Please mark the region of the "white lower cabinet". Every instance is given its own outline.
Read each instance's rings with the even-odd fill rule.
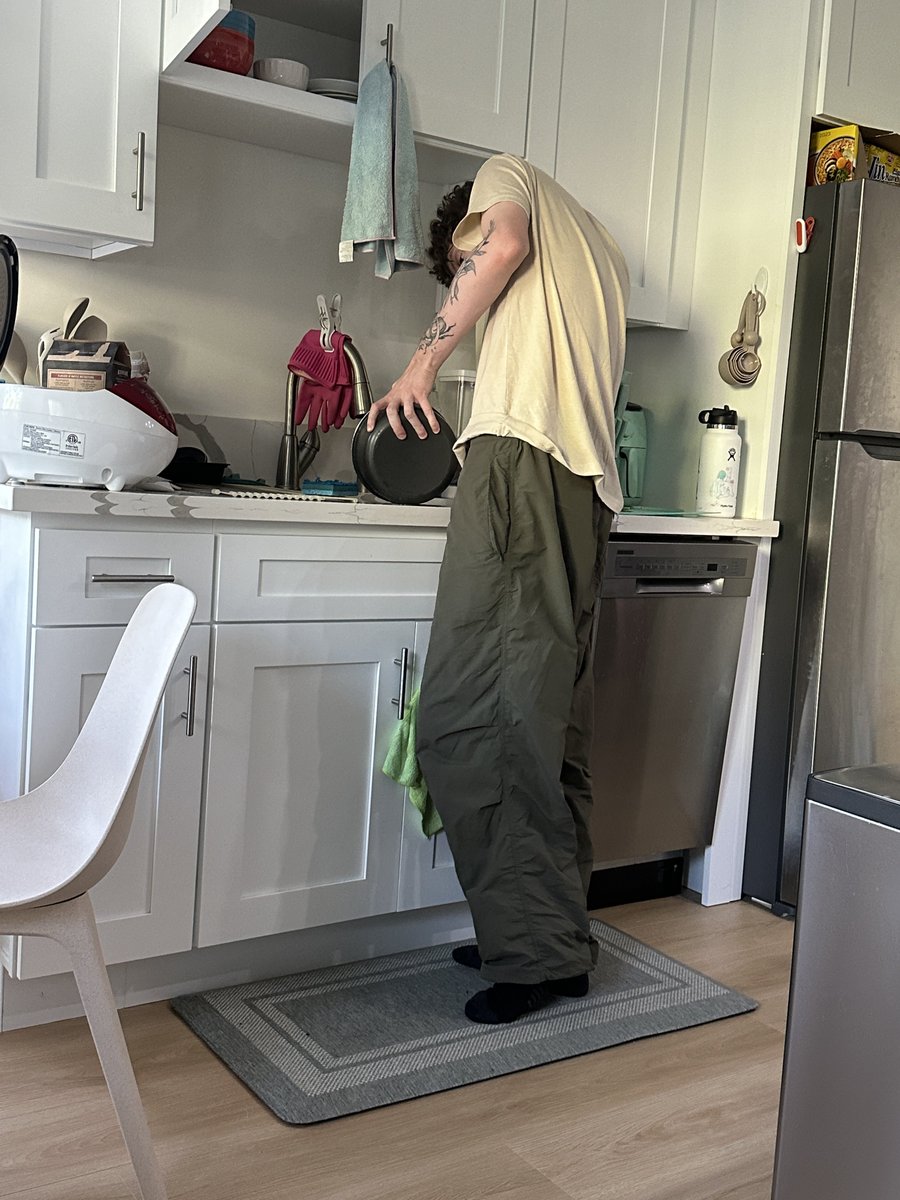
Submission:
[[[197,619],[217,618],[191,627],[167,686],[142,776],[134,825],[120,860],[92,893],[107,964],[135,962],[231,942],[452,902],[462,898],[444,836],[428,840],[404,790],[383,774],[382,766],[398,721],[401,685],[407,702],[422,679],[443,538],[420,529],[399,534],[365,531],[238,534],[179,529],[172,521],[129,530],[100,518],[87,518],[83,528],[46,521],[8,540],[4,565],[8,586],[0,601],[12,654],[0,655],[0,694],[10,723],[22,732],[4,741],[4,793],[11,796],[44,782],[65,759],[93,703],[138,598],[161,576],[173,575],[198,595]],[[0,944],[3,965],[19,980],[33,980],[70,970],[65,952],[45,938],[16,938]],[[192,730],[186,718],[191,668],[197,681]]]
[[[107,876],[91,893],[98,919],[104,956],[110,964],[190,950],[192,939],[206,704],[209,627],[195,626],[189,630],[163,698],[142,777],[133,827],[121,857]],[[33,631],[26,786],[31,789],[50,777],[68,753],[94,700],[123,632],[123,627],[38,628]],[[17,973],[20,978],[36,978],[71,969],[64,951],[46,938],[23,938],[19,940]],[[193,734],[182,715],[186,708],[192,659],[197,681]]]
[[[404,911],[465,900],[457,878],[454,863],[445,835],[442,831],[430,839],[424,835],[419,813],[407,799],[404,808],[401,850],[398,910]],[[410,686],[410,696],[420,686],[428,647],[431,628],[431,621],[421,621],[416,624],[414,660]]]
[[[396,911],[404,794],[380,770],[397,718],[402,652],[414,653],[416,626],[412,620],[219,624],[215,627],[213,680],[201,855],[197,945],[204,946]]]

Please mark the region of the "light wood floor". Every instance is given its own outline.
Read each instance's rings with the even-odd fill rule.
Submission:
[[[707,910],[675,898],[604,910],[600,917],[760,1001],[755,1013],[631,1044],[306,1129],[285,1127],[248,1092],[162,1003],[126,1010],[122,1019],[172,1200],[627,1200],[769,1200],[792,931],[792,925],[741,903]],[[130,1169],[84,1021],[73,1021],[0,1035],[0,1196],[32,1200],[134,1200]]]

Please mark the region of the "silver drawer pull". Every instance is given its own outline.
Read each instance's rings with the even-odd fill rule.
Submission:
[[[404,647],[401,652],[400,658],[394,659],[394,663],[400,667],[399,690],[399,698],[392,699],[392,704],[397,706],[398,710],[398,720],[402,721],[405,715],[406,705],[407,678],[408,674],[409,654],[408,648]]]
[[[145,185],[146,134],[142,130],[138,134],[138,143],[132,152],[136,159],[136,186],[131,195],[135,201],[137,211],[144,211]]]
[[[172,574],[154,574],[92,574],[89,582],[102,584],[115,583],[148,583],[152,584],[165,583],[175,583],[176,577]]]
[[[197,682],[198,664],[198,656],[193,654],[190,658],[190,665],[183,670],[184,674],[188,676],[188,690],[187,709],[181,713],[181,717],[186,723],[186,737],[194,737]]]

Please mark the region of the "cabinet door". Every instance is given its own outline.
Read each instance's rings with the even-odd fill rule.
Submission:
[[[616,0],[567,0],[564,29],[546,15],[558,11],[544,2],[539,13],[539,28],[548,25],[547,37],[537,38],[532,103],[533,127],[528,153],[547,168],[552,156],[546,144],[548,135],[556,139],[554,170],[556,179],[605,224],[624,250],[631,278],[629,319],[660,324],[686,324],[699,202],[699,186],[704,142],[714,8],[707,0],[646,0],[635,6]],[[561,72],[557,120],[549,120],[545,110],[553,96],[553,74]],[[680,289],[687,301],[673,296]]]
[[[161,70],[164,70],[174,62],[184,60],[232,8],[228,0],[165,0],[163,12],[163,26]]]
[[[900,88],[898,84],[897,47],[900,42],[900,7],[895,0],[831,0],[826,9],[824,40],[819,82],[818,111],[823,117],[893,131],[900,130]]]
[[[398,909],[402,911],[461,901],[465,899],[456,875],[455,867],[445,834],[441,832],[429,839],[423,834],[420,815],[405,795],[403,822]],[[418,622],[416,626],[414,659],[410,687],[410,696],[420,686],[430,637],[431,622]]]
[[[219,625],[214,632],[213,702],[211,706],[197,944],[208,945],[395,911],[396,906],[403,802],[401,790],[382,774],[381,767],[394,726],[402,649],[413,650],[414,622],[338,622]]]
[[[38,241],[44,230],[96,235],[99,241],[153,242],[159,46],[161,13],[159,4],[138,0],[0,0],[0,28],[3,32],[4,62],[0,77],[0,112],[4,113],[2,176],[0,180],[0,223],[20,236],[31,229]]]
[[[117,864],[91,893],[97,915],[104,955],[109,964],[190,950],[192,942],[201,796],[209,631],[207,626],[190,628],[163,697],[142,776],[132,830]],[[34,631],[27,770],[28,788],[46,780],[65,758],[94,700],[122,634],[122,628],[41,628]],[[18,973],[21,978],[38,977],[71,969],[65,953],[51,941],[39,938],[22,938]],[[193,736],[182,716],[188,700],[189,671],[193,655],[197,661]]]
[[[480,148],[520,154],[524,153],[534,5],[534,0],[456,0],[450,5],[431,0],[366,0],[363,35],[363,72],[369,70],[386,52],[380,45],[389,22],[394,26],[393,55],[408,88],[414,129],[422,135]]]

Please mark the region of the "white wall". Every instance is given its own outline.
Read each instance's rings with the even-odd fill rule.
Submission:
[[[651,419],[645,504],[693,509],[702,409],[726,403],[739,410],[745,447],[738,516],[769,518],[772,514],[796,270],[791,221],[801,213],[809,123],[813,112],[823,0],[754,0],[718,0],[703,173],[691,323],[688,332],[629,329],[627,366],[632,372],[631,399],[648,407]],[[762,546],[746,615],[712,848],[693,857],[687,882],[709,905],[740,898],[755,714],[768,568],[768,547]],[[761,322],[763,371],[750,389],[731,388],[718,377],[717,364],[736,326],[742,301],[761,265],[769,269],[768,306]]]
[[[361,254],[353,264],[339,264],[337,251],[347,177],[347,167],[167,127],[160,129],[156,244],[92,262],[56,255],[22,252],[19,329],[33,362],[39,333],[60,321],[67,301],[82,294],[92,297],[91,310],[107,320],[111,335],[147,352],[153,384],[174,411],[281,420],[287,361],[304,332],[317,324],[316,294],[342,292],[344,299],[344,327],[359,345],[375,389],[383,392],[403,368],[435,310],[435,282],[425,269],[401,273],[388,281],[374,279],[372,256]],[[434,185],[422,185],[423,217],[430,219],[442,191]],[[459,349],[460,367],[469,365],[471,350]]]
[[[696,471],[702,427],[696,418],[701,409],[727,404],[739,411],[744,445],[738,516],[771,517],[773,495],[770,483],[779,434],[796,258],[792,245],[792,218],[799,213],[811,104],[803,93],[811,5],[808,0],[758,0],[751,4],[733,0],[718,0],[690,330],[682,332],[647,329],[629,329],[627,367],[633,372],[631,399],[649,411],[649,447],[645,504],[690,509],[695,506]],[[768,305],[761,322],[763,372],[751,388],[730,387],[720,379],[716,365],[737,325],[741,304],[762,265],[769,272]]]

